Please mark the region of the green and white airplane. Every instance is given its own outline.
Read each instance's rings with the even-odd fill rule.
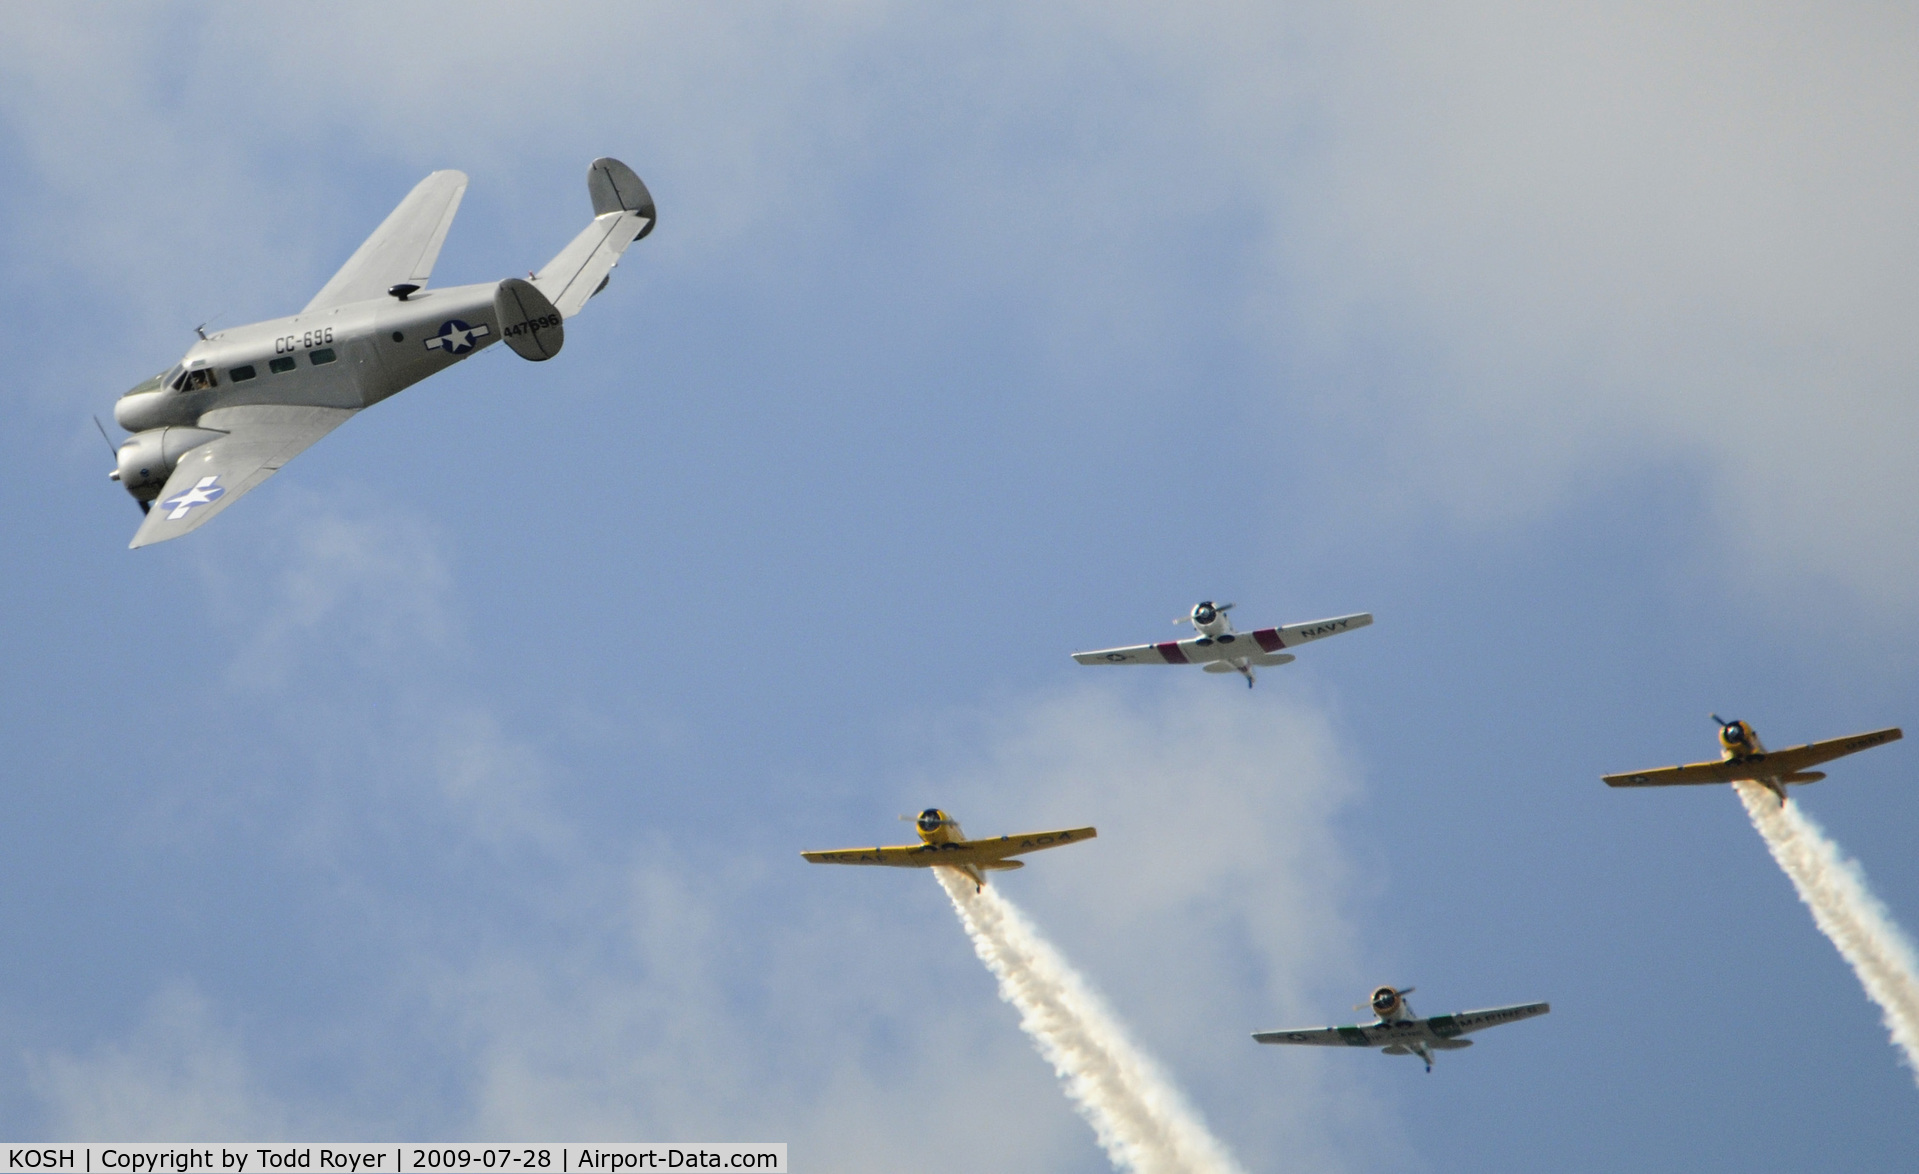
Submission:
[[[1415,1015],[1404,997],[1415,989],[1380,986],[1371,995],[1370,1006],[1378,1018],[1374,1024],[1285,1030],[1255,1033],[1252,1038],[1261,1043],[1330,1046],[1378,1047],[1387,1055],[1416,1055],[1424,1061],[1428,1072],[1432,1071],[1433,1050],[1457,1050],[1471,1046],[1473,1041],[1458,1038],[1475,1031],[1548,1013],[1551,1005],[1542,1002],[1458,1013],[1422,1019]]]
[[[527,360],[542,361],[560,352],[564,323],[604,287],[626,247],[649,234],[656,222],[655,204],[643,182],[624,163],[606,157],[591,163],[587,179],[594,219],[556,257],[530,277],[430,290],[426,285],[469,179],[458,170],[435,171],[418,184],[298,315],[202,335],[175,366],[131,389],[115,404],[114,418],[131,436],[117,447],[114,478],[133,496],[147,515],[129,545],[137,547],[176,538],[204,524],[359,411],[500,341]]]

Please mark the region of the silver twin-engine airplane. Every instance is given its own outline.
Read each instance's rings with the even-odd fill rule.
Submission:
[[[587,176],[593,221],[537,274],[480,284],[428,290],[426,284],[469,180],[458,170],[435,171],[420,182],[297,316],[204,334],[176,366],[134,387],[115,404],[114,417],[132,435],[118,447],[114,478],[137,500],[147,515],[129,545],[136,548],[177,537],[199,527],[357,412],[500,341],[527,360],[542,361],[560,352],[564,323],[604,286],[626,247],[650,233],[657,219],[653,198],[635,173],[618,160],[603,158],[592,163]]]
[[[1250,688],[1255,680],[1255,667],[1284,665],[1296,659],[1284,649],[1372,624],[1372,614],[1360,613],[1274,628],[1261,628],[1248,633],[1236,632],[1225,613],[1234,607],[1233,603],[1217,604],[1205,600],[1193,607],[1188,615],[1173,621],[1176,625],[1191,624],[1197,635],[1181,640],[1074,653],[1073,658],[1081,664],[1202,664],[1206,673],[1240,672]]]
[[[1518,1005],[1418,1019],[1404,998],[1415,989],[1383,986],[1374,990],[1369,1003],[1378,1020],[1368,1025],[1296,1029],[1255,1033],[1253,1037],[1258,1043],[1332,1046],[1377,1047],[1388,1055],[1414,1055],[1423,1060],[1430,1073],[1434,1050],[1456,1050],[1471,1046],[1472,1041],[1457,1037],[1485,1028],[1549,1013],[1549,1003]]]

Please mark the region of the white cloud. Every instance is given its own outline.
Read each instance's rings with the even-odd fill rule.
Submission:
[[[134,307],[102,352],[141,355],[208,309],[289,306],[287,283],[322,279],[372,222],[356,199],[369,165],[390,165],[400,185],[429,165],[487,171],[535,263],[576,226],[579,166],[631,142],[666,211],[648,264],[704,274],[714,253],[798,237],[830,249],[862,237],[877,204],[899,216],[897,289],[933,333],[981,289],[1018,299],[1066,369],[1118,404],[1189,361],[1169,313],[1202,284],[1261,358],[1235,427],[1260,437],[1302,412],[1326,467],[1304,498],[1378,530],[1436,511],[1467,527],[1541,518],[1597,480],[1694,469],[1724,522],[1701,548],[1790,584],[1821,574],[1895,616],[1919,584],[1914,400],[1913,33],[1877,9],[1628,6],[1088,7],[956,15],[878,4],[778,9],[575,7],[534,22],[507,5],[168,14],[60,8],[17,14],[4,49],[0,109],[22,160],[6,267],[23,288],[62,274]],[[978,971],[933,886],[890,875],[823,878],[732,855],[709,829],[667,828],[651,844],[595,856],[552,799],[561,768],[460,674],[467,655],[439,542],[407,522],[319,510],[278,481],[272,491],[301,524],[207,580],[236,637],[229,687],[286,704],[252,788],[211,780],[177,834],[237,818],[291,822],[290,843],[404,951],[393,980],[436,1002],[464,1095],[446,1130],[730,1133],[763,1125],[845,1168],[1083,1165],[1094,1148]],[[1367,884],[1339,849],[1339,814],[1360,798],[1323,714],[1261,699],[1257,720],[1208,678],[1143,706],[1091,691],[956,718],[895,809],[937,800],[981,834],[1014,823],[1097,822],[1100,841],[1042,858],[1006,881],[1245,1155],[1283,1145],[1306,1166],[1385,1164],[1347,1150],[1351,1137],[1391,1126],[1349,1085],[1353,1056],[1279,1056],[1244,1039],[1254,1027],[1327,1020],[1367,980],[1344,901]],[[44,1060],[39,1088],[73,1129],[144,1129],[170,1106],[136,1070],[153,1046],[140,1034],[122,1045]],[[180,1011],[155,1014],[204,1063],[179,1070],[179,1119],[273,1131],[286,1116],[234,1092],[252,1078],[240,1040]],[[1254,254],[1196,275],[1184,248],[1213,220]],[[426,861],[427,883],[401,891],[355,875],[402,846]],[[98,398],[76,380],[39,394]],[[339,1044],[370,1066],[375,1040]]]
[[[1096,1149],[970,954],[937,889],[916,873],[802,871],[781,861],[738,864],[651,845],[629,867],[619,924],[588,924],[561,912],[572,946],[559,958],[487,958],[441,986],[448,1012],[464,1024],[479,1066],[474,1132],[486,1136],[609,1132],[783,1139],[836,1169],[960,1169],[1005,1164],[1098,1169]],[[1105,829],[1098,841],[1039,857],[1002,882],[1090,976],[1242,1154],[1281,1144],[1319,1169],[1362,1169],[1400,1152],[1388,1125],[1346,1069],[1252,1045],[1251,1030],[1335,1015],[1323,992],[1354,987],[1354,930],[1343,906],[1352,871],[1334,845],[1334,820],[1358,795],[1322,715],[1285,705],[1240,717],[1199,686],[1157,704],[1133,705],[1091,690],[941,722],[956,741],[918,761],[930,777],[899,803],[943,802],[974,835],[1095,820]],[[927,1149],[926,1123],[944,1122],[940,1144]],[[777,922],[752,911],[767,904],[785,912]],[[872,832],[898,826],[876,810]],[[1377,1140],[1354,1144],[1361,1125]]]
[[[296,1017],[301,1064],[345,1074],[322,1088],[287,1071],[269,1039],[254,1046],[209,1025],[237,1013],[173,994],[131,1040],[41,1061],[36,1088],[69,1136],[278,1136],[294,1121],[386,1121],[440,1136],[787,1140],[809,1162],[844,1170],[1104,1167],[1098,1149],[980,967],[936,885],[920,873],[809,868],[788,853],[764,860],[721,830],[661,827],[615,853],[575,826],[507,853],[491,848],[489,824],[446,820],[432,805],[382,799],[378,779],[329,798],[362,809],[322,850],[289,843],[294,868],[338,871],[325,949],[368,959],[350,1008]],[[1358,941],[1345,902],[1353,871],[1336,846],[1336,820],[1359,796],[1324,716],[1299,705],[1223,706],[1210,678],[1143,704],[1093,689],[936,720],[902,751],[922,777],[898,803],[946,803],[976,834],[1090,820],[1104,829],[1097,841],[1040,856],[1002,882],[1095,983],[1235,1149],[1249,1157],[1281,1147],[1315,1169],[1370,1169],[1404,1150],[1352,1066],[1253,1046],[1250,1030],[1337,1014],[1327,997],[1349,998]],[[384,865],[368,836],[456,882],[392,888],[356,878]],[[434,732],[379,730],[366,754],[407,764],[437,753]],[[846,838],[900,834],[883,799]],[[564,825],[536,791],[523,817]],[[406,1049],[405,1080],[392,1069],[395,1047]],[[259,1087],[283,1089],[284,1104],[260,1099]],[[507,743],[536,772],[539,755]]]
[[[411,518],[390,512],[370,514],[327,507],[296,483],[282,483],[247,505],[272,517],[249,521],[262,543],[238,560],[218,560],[211,551],[199,552],[197,565],[224,638],[244,640],[229,668],[230,685],[248,691],[282,688],[317,658],[347,662],[388,677],[406,672],[406,658],[454,653],[462,643],[452,604],[452,582],[440,539]]]
[[[1218,6],[1171,15],[1153,6],[955,14],[870,3],[752,10],[578,5],[531,22],[509,5],[337,8],[323,21],[267,9],[95,19],[61,10],[19,22],[7,58],[5,108],[39,185],[15,238],[139,293],[160,318],[231,293],[264,306],[293,265],[321,279],[370,213],[338,207],[341,161],[371,152],[407,176],[428,162],[486,171],[534,263],[568,234],[579,209],[552,206],[587,154],[626,150],[661,191],[667,219],[648,264],[699,273],[748,231],[857,242],[874,183],[901,225],[899,293],[937,319],[981,291],[1033,306],[1063,368],[1098,380],[1107,395],[1146,395],[1181,367],[1177,319],[1193,282],[1187,241],[1212,220],[1236,224],[1265,250],[1211,277],[1277,394],[1235,403],[1255,430],[1302,419],[1326,437],[1321,498],[1349,502],[1347,517],[1440,512],[1472,526],[1538,517],[1593,484],[1679,468],[1701,478],[1721,522],[1703,542],[1742,566],[1842,584],[1870,604],[1902,611],[1919,579],[1911,448],[1919,436],[1919,345],[1905,326],[1919,300],[1919,234],[1907,212],[1919,187],[1913,30],[1893,12],[1852,6],[1456,5]]]
[[[1338,844],[1339,818],[1361,801],[1362,791],[1324,713],[1298,702],[1242,706],[1228,683],[1210,678],[1186,681],[1154,703],[1128,703],[1101,689],[1089,689],[983,715],[975,766],[922,792],[951,807],[972,835],[1092,822],[1102,830],[1096,842],[1036,857],[1004,883],[1076,965],[1088,974],[1151,1051],[1169,1067],[1236,1152],[1246,1159],[1282,1144],[1313,1169],[1367,1168],[1400,1145],[1346,1069],[1252,1045],[1248,1033],[1293,1022],[1324,1022],[1345,1006],[1326,1002],[1368,982],[1358,966],[1359,941],[1349,909],[1373,889]],[[1339,1120],[1380,1130],[1377,1148],[1340,1141],[1323,1125]]]
[[[165,985],[153,998],[143,1021],[124,1042],[101,1044],[83,1056],[57,1051],[29,1058],[30,1080],[48,1111],[45,1136],[68,1140],[182,1141],[275,1140],[289,1136],[291,1119],[285,1107],[263,1092],[246,1059],[244,1042],[236,1032],[219,1024],[213,1008],[188,985]]]
[[[1458,516],[1491,520],[1537,516],[1593,482],[1682,468],[1703,479],[1721,521],[1701,545],[1795,589],[1828,577],[1882,608],[1910,603],[1919,557],[1909,510],[1919,484],[1905,454],[1919,435],[1919,344],[1905,324],[1919,304],[1919,233],[1906,211],[1919,191],[1914,119],[1919,79],[1907,66],[1917,33],[1892,12],[1863,8],[1445,5],[1381,5],[1357,9],[1347,69],[1321,74],[1319,144],[1286,154],[1247,117],[1242,149],[1259,153],[1282,215],[1272,225],[1278,284],[1263,323],[1306,321],[1321,366],[1348,369],[1327,414],[1346,406],[1350,426],[1382,431],[1401,495],[1438,494]],[[1223,78],[1256,110],[1261,89],[1246,74]]]

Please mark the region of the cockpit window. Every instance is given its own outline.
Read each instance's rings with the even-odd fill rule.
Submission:
[[[208,368],[203,368],[188,372],[185,377],[184,389],[189,391],[209,389],[217,386],[217,380],[212,369]]]
[[[174,368],[151,377],[143,381],[125,393],[123,397],[142,393],[157,390],[166,385],[174,376],[178,369]]]

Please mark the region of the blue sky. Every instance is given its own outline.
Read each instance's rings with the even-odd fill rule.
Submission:
[[[1710,756],[1709,710],[1747,719],[1775,746],[1913,719],[1919,247],[1913,20],[1892,10],[1607,5],[933,6],[868,3],[802,7],[438,6],[22,8],[0,53],[0,263],[14,296],[5,415],[24,499],[7,516],[0,683],[9,784],[0,790],[0,1118],[9,1137],[785,1139],[805,1169],[1106,1169],[928,879],[804,867],[796,852],[898,836],[895,814],[939,803],[977,832],[1089,821],[1101,838],[1005,880],[1252,1170],[1889,1168],[1910,1153],[1919,1100],[1867,1001],[1724,791],[1612,793],[1600,773]],[[585,164],[610,153],[647,178],[662,216],[545,365],[494,350],[357,418],[202,532],[144,551],[88,416],[184,351],[196,322],[243,323],[296,310],[422,174],[455,166],[473,177],[435,281],[488,281],[542,264],[586,217]],[[1249,624],[1372,610],[1378,621],[1244,687],[1195,673],[1081,669],[1070,651],[1153,637],[1199,598],[1235,599]],[[1256,1048],[1249,1031],[1338,1020],[1378,982],[1416,984],[1422,1013],[1548,998],[1556,1009],[1424,1072],[1405,1060]],[[1904,925],[1919,924],[1912,753],[1900,745],[1849,760],[1801,795]]]

